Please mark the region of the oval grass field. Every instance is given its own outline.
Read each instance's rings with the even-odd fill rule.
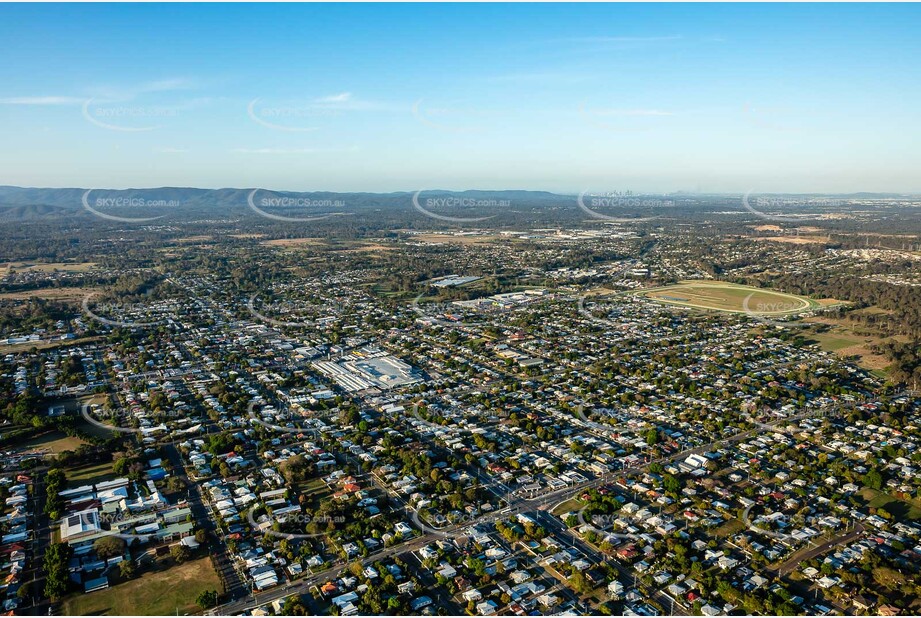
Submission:
[[[790,294],[718,281],[684,281],[677,284],[638,292],[642,296],[658,302],[680,306],[737,313],[747,313],[753,315],[786,315],[798,313],[819,307],[818,303],[806,298]]]

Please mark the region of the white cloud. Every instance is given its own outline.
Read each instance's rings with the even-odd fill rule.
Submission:
[[[343,103],[351,101],[353,95],[349,92],[345,92],[341,93],[318,98],[313,102],[322,104],[327,103]]]
[[[163,93],[194,89],[196,85],[195,81],[185,78],[167,78],[165,79],[148,81],[128,86],[116,86],[106,85],[94,87],[89,89],[93,99],[100,101],[120,102],[133,100],[144,94]]]
[[[317,109],[351,111],[393,111],[393,106],[379,102],[363,100],[353,97],[352,92],[343,92],[314,99],[310,102],[310,106]]]

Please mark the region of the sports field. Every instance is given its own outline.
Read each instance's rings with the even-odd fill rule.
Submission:
[[[208,557],[204,557],[157,571],[147,572],[140,577],[89,594],[75,593],[64,601],[62,609],[66,615],[84,616],[93,615],[162,615],[189,615],[202,613],[195,601],[201,592],[212,590],[220,592],[222,584]]]
[[[683,281],[674,285],[638,292],[644,297],[667,304],[736,313],[746,313],[754,315],[790,315],[820,307],[819,303],[806,298],[794,295],[719,281]]]

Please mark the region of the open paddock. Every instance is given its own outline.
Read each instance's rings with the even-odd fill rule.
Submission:
[[[14,261],[8,262],[0,263],[0,275],[6,275],[12,272],[41,272],[45,273],[62,272],[85,272],[91,270],[98,265],[94,262],[48,262],[50,263],[38,262]]]

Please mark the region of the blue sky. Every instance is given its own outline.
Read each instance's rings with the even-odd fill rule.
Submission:
[[[555,5],[40,5],[0,5],[0,146],[0,184],[92,187],[225,186],[298,190],[383,191],[443,188],[670,191],[921,191],[921,5]]]

